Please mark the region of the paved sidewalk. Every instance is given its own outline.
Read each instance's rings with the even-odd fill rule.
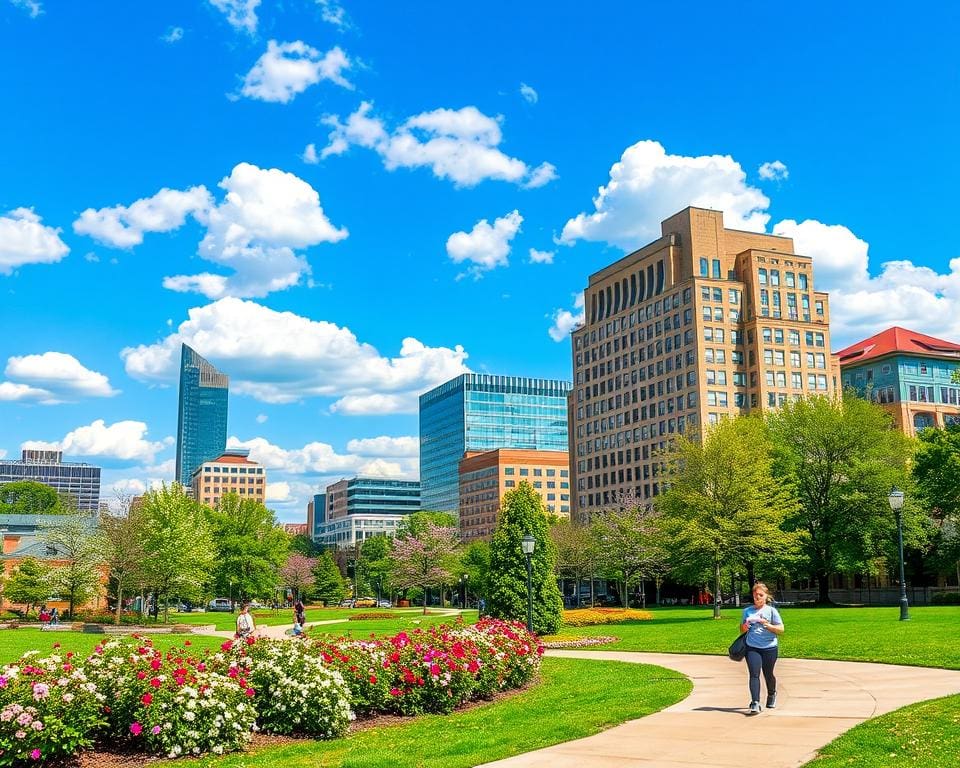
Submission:
[[[815,757],[817,750],[860,722],[921,700],[960,693],[960,671],[849,662],[780,658],[776,668],[779,700],[777,708],[751,717],[747,715],[748,695],[746,665],[716,656],[594,651],[549,651],[548,656],[649,663],[675,670],[689,677],[695,687],[688,698],[656,714],[628,722],[595,735],[487,764],[484,768],[726,768],[731,766],[762,765],[766,768],[790,768],[801,765]]]

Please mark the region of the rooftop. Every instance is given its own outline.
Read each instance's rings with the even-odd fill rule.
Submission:
[[[894,326],[837,352],[841,366],[858,363],[892,354],[912,354],[930,357],[943,357],[960,359],[960,344],[958,344],[900,327]]]

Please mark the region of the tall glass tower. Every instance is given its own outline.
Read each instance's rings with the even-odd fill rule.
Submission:
[[[176,480],[185,487],[190,488],[192,474],[202,463],[216,458],[225,450],[227,433],[228,395],[229,377],[218,370],[189,346],[183,344],[181,358],[176,466]]]
[[[572,384],[566,381],[479,374],[463,374],[419,396],[420,442],[421,510],[457,512],[459,500],[459,463],[466,452],[483,452],[501,448],[567,451],[567,396]]]

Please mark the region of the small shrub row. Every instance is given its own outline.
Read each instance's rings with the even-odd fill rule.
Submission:
[[[934,594],[931,601],[933,605],[960,605],[960,593],[952,592],[945,593],[940,593]]]
[[[392,613],[384,611],[378,612],[364,612],[350,615],[348,618],[349,621],[374,620],[387,620],[400,618],[404,618],[402,614]]]
[[[564,635],[541,636],[541,641],[546,649],[572,649],[589,647],[599,645],[603,645],[619,641],[619,638],[611,636],[586,636]]]
[[[630,621],[645,621],[652,620],[653,616],[651,612],[640,610],[616,608],[588,608],[582,609],[564,610],[562,616],[562,623],[567,626],[577,627],[612,624]]]

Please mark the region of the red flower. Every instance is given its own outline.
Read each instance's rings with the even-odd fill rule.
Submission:
[[[253,697],[255,694],[255,690],[252,688],[248,688],[245,690],[245,694],[249,697]]]
[[[390,695],[394,696],[398,696],[402,695],[402,691],[398,688],[394,687],[390,689]]]
[[[374,685],[377,683],[377,679],[376,676],[372,675],[371,675],[369,679],[370,683]]]
[[[187,640],[184,641],[184,646],[190,646],[192,645],[191,641]]]
[[[232,649],[233,644],[232,641],[228,640],[221,645],[221,650],[228,652]]]
[[[140,670],[136,673],[137,679],[141,680],[145,679],[146,675],[146,671]]]
[[[149,706],[152,702],[152,696],[150,693],[146,693],[141,697],[141,701],[145,706]]]
[[[149,682],[150,685],[155,688],[159,688],[161,686],[161,682],[159,678],[153,677]]]
[[[61,647],[61,643],[59,642],[57,642],[53,644],[53,648],[59,648]]]
[[[246,643],[249,647],[255,643],[255,639],[252,635],[248,635],[246,639]]]
[[[155,657],[151,661],[150,665],[153,670],[159,670],[162,663],[160,659]]]

